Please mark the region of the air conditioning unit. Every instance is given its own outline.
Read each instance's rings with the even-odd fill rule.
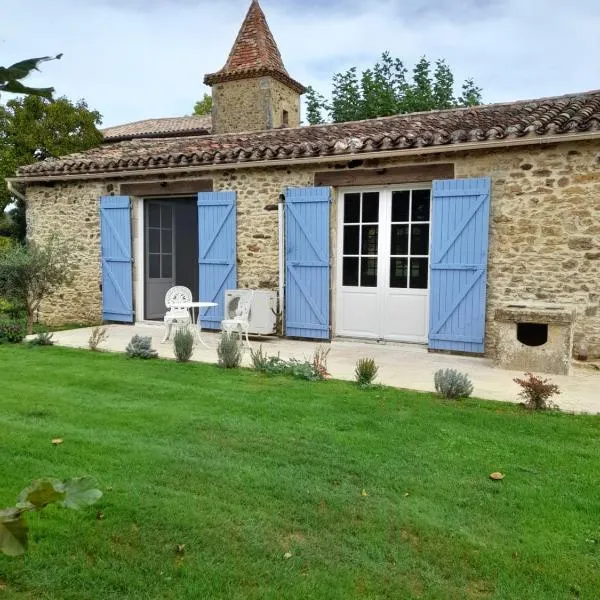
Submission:
[[[250,324],[249,333],[256,335],[272,335],[276,334],[277,303],[277,292],[268,290],[254,290],[249,320]],[[239,301],[242,296],[251,294],[253,290],[240,289],[238,290],[227,290],[225,293],[225,319],[234,319]]]

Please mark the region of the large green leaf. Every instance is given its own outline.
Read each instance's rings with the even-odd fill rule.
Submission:
[[[63,501],[66,495],[64,483],[60,480],[47,478],[35,481],[21,492],[17,500],[17,507],[30,508],[40,509],[50,504]]]
[[[95,483],[93,479],[89,477],[83,477],[81,478],[74,478],[64,482],[65,497],[61,504],[68,508],[77,509],[94,504],[101,498],[103,494],[99,489],[95,488]]]
[[[20,556],[27,550],[27,524],[23,515],[18,509],[7,509],[0,511],[0,552],[10,556]]]
[[[63,55],[62,53],[55,56],[49,56],[27,59],[16,63],[6,68],[4,67],[0,67],[0,81],[8,81],[26,78],[33,70],[39,70],[38,67],[40,63],[53,60],[59,60]]]
[[[0,91],[1,91],[19,94],[29,94],[43,97],[51,101],[54,90],[54,87],[44,88],[32,88],[24,85],[18,81],[14,80],[10,80],[5,83],[0,85]]]

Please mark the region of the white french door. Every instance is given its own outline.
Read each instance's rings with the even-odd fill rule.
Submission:
[[[423,343],[427,341],[428,331],[431,188],[427,185],[391,187],[383,189],[343,190],[339,194],[338,215],[338,246],[336,335]]]

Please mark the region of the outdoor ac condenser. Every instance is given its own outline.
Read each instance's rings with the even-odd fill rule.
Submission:
[[[268,290],[254,290],[249,320],[250,324],[249,333],[256,335],[272,335],[276,333],[277,297],[277,292]],[[234,319],[240,297],[252,293],[252,290],[240,289],[238,290],[227,290],[225,293],[225,319]]]

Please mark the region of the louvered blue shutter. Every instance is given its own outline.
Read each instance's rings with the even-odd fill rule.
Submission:
[[[488,245],[489,241],[490,177],[481,178],[437,181],[433,183],[430,304],[430,322],[429,345],[431,349],[448,350],[476,353],[484,353]]]
[[[331,190],[325,187],[316,188],[290,188],[286,190],[285,213],[286,269],[285,317],[286,335],[292,337],[329,339],[330,335],[330,206]]]
[[[219,329],[224,313],[225,290],[235,289],[237,285],[236,266],[236,192],[203,192],[198,194],[199,268],[199,296],[201,301],[216,302],[218,307],[202,311],[202,325],[210,329]]]
[[[100,198],[102,285],[103,320],[129,323],[133,322],[133,287],[132,264],[131,223],[131,212],[129,196],[106,196]]]

